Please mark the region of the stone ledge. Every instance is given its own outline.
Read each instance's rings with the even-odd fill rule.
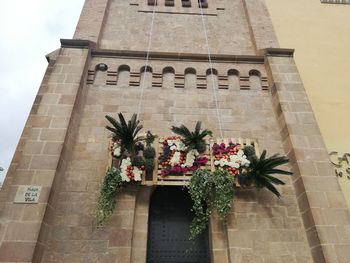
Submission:
[[[96,45],[97,44],[93,42],[88,40],[76,39],[60,39],[61,47],[64,48],[94,48]]]
[[[267,48],[259,51],[259,53],[264,54],[266,56],[284,57],[293,57],[294,55],[294,49],[282,48]]]
[[[154,60],[170,60],[193,61],[208,61],[208,54],[181,53],[161,52],[149,52],[149,59]],[[211,58],[213,62],[226,62],[259,64],[263,64],[265,61],[264,55],[231,55],[215,54],[211,54]],[[147,55],[147,51],[116,50],[93,49],[92,52],[92,57],[118,57],[127,58],[144,59]]]

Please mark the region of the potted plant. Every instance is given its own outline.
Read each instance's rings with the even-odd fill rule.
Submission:
[[[205,136],[212,136],[212,132],[208,130],[201,130],[201,122],[197,122],[194,131],[192,132],[184,125],[177,127],[173,126],[171,129],[174,133],[181,136],[172,136],[163,138],[159,141],[162,143],[162,153],[159,157],[159,161],[162,168],[161,174],[163,177],[171,175],[181,175],[190,174],[206,164],[208,161],[208,156],[203,154],[206,150]]]
[[[154,149],[151,145],[155,137],[149,131],[146,136],[137,136],[143,127],[138,119],[136,114],[133,114],[130,120],[126,121],[122,113],[118,113],[119,120],[107,115],[106,118],[111,125],[107,125],[105,128],[112,132],[111,154],[113,159],[118,161],[112,163],[112,165],[107,172],[103,182],[98,201],[96,216],[98,225],[101,225],[113,212],[116,202],[116,195],[124,184],[132,182],[140,182],[146,168],[149,171],[153,170],[154,166]],[[146,146],[145,148],[144,142],[146,142]]]

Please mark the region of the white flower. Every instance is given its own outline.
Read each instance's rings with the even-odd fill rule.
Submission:
[[[180,160],[181,154],[180,152],[175,152],[170,161],[171,165],[173,166],[177,164],[179,164]]]
[[[121,153],[121,147],[117,145],[117,147],[114,147],[113,154],[114,156],[119,157],[120,157]]]
[[[139,167],[134,167],[133,173],[134,175],[134,180],[137,181],[141,181],[143,171],[138,168]]]
[[[246,156],[242,150],[239,150],[236,155],[230,155],[229,160],[223,158],[219,160],[214,161],[214,165],[224,167],[224,166],[228,166],[233,168],[238,169],[243,166],[248,167],[250,163]]]
[[[122,181],[130,182],[130,179],[126,174],[122,173],[121,174]]]
[[[192,167],[194,163],[196,156],[197,154],[198,156],[198,151],[196,150],[190,150],[186,155],[186,159],[185,166],[188,167]]]
[[[242,157],[244,154],[243,150],[239,150],[237,153],[237,156]]]
[[[120,157],[121,153],[121,146],[116,142],[114,142],[112,150],[113,150],[113,155],[117,157]]]
[[[187,149],[187,148],[184,143],[180,140],[176,140],[175,143],[178,151],[186,151]]]
[[[122,181],[130,182],[130,178],[127,175],[127,170],[128,166],[132,165],[131,164],[131,160],[128,156],[127,158],[122,160],[120,168],[121,170],[121,175]]]

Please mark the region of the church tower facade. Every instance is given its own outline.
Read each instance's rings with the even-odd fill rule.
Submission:
[[[94,227],[96,203],[108,162],[109,132],[104,128],[107,124],[104,116],[122,112],[128,117],[137,112],[145,130],[149,130],[161,137],[170,135],[170,126],[184,124],[192,128],[198,120],[214,133],[214,137],[233,138],[250,138],[262,149],[287,155],[290,160],[288,167],[295,175],[284,178],[286,185],[279,187],[282,197],[277,199],[267,191],[252,188],[236,190],[236,196],[226,224],[221,224],[215,215],[211,216],[207,248],[208,262],[223,263],[256,262],[312,262],[345,263],[350,256],[350,216],[340,188],[331,168],[324,144],[293,58],[294,50],[279,47],[264,0],[86,0],[73,39],[61,39],[61,47],[47,56],[49,64],[23,132],[1,193],[0,262],[131,262],[135,263],[156,262],[194,262],[185,255],[169,253],[158,260],[150,257],[150,204],[155,190],[162,187],[160,181],[125,187],[119,195],[115,212],[103,227]],[[26,201],[25,194],[34,194],[32,201]]]

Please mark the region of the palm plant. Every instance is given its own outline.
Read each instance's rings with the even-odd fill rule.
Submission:
[[[176,134],[177,134],[183,137],[183,141],[186,146],[190,149],[195,149],[200,153],[204,153],[206,149],[206,144],[204,138],[207,136],[212,136],[212,131],[205,129],[201,132],[201,122],[197,121],[194,132],[191,132],[184,124],[179,127],[172,126],[171,130]]]
[[[134,113],[132,117],[127,123],[122,113],[118,113],[119,121],[110,116],[106,115],[106,119],[113,125],[111,126],[106,126],[106,129],[110,130],[113,134],[113,139],[121,141],[121,145],[122,149],[127,150],[132,157],[136,155],[135,145],[136,143],[145,139],[144,137],[138,137],[137,134],[144,127],[140,124],[140,120],[137,120],[137,115]]]
[[[289,162],[288,158],[284,156],[279,156],[279,154],[276,154],[270,157],[266,158],[266,150],[264,150],[259,159],[255,154],[247,156],[250,162],[249,168],[238,177],[240,185],[244,186],[248,186],[253,185],[259,189],[266,188],[273,193],[278,197],[282,196],[281,195],[274,185],[284,185],[285,183],[272,175],[277,174],[291,175],[294,173],[280,169],[276,169],[276,167],[285,164]]]

